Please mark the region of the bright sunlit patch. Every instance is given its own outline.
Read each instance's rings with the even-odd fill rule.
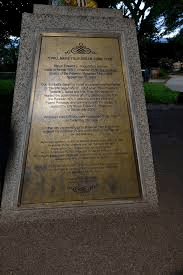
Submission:
[[[120,4],[117,4],[116,8],[117,6],[117,9],[120,9],[122,5],[122,2],[118,3]]]
[[[126,6],[122,1],[118,4],[117,4],[116,8],[117,6],[117,9],[120,9],[124,4],[125,8]],[[151,8],[149,7],[145,12],[145,17],[149,15]],[[145,6],[145,4],[146,3],[142,2],[139,8],[141,10],[143,10]],[[129,14],[130,13],[126,14],[128,17]],[[139,2],[136,0],[135,3]],[[134,6],[132,3],[133,7],[134,9]]]

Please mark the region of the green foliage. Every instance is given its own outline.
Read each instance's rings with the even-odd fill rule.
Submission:
[[[159,62],[160,67],[165,70],[171,72],[173,70],[173,66],[174,60],[167,57],[165,58],[161,58]]]
[[[157,22],[160,18],[164,16],[166,20],[165,21],[163,20],[159,21],[165,29],[170,27],[171,24],[167,23],[172,19],[172,14],[174,14],[178,16],[177,13],[180,17],[180,10],[182,9],[183,12],[183,1],[181,0],[139,0],[135,1],[129,0],[123,0],[121,9],[122,9],[124,16],[131,17],[134,19],[136,25],[138,36],[139,42],[142,43],[141,40],[151,38],[153,38],[157,36],[159,32],[159,27],[157,27]],[[182,3],[182,7],[181,9],[180,7],[180,3]],[[174,7],[174,8],[172,12],[172,7]]]
[[[181,71],[176,72],[177,75],[183,75],[183,70],[179,70]]]
[[[149,55],[149,45],[154,38],[158,40],[160,29],[162,32],[162,26],[166,30],[170,31],[175,29],[171,28],[171,24],[167,23],[171,20],[172,12],[172,7],[174,7],[174,14],[181,16],[180,9],[180,3],[182,3],[182,11],[183,9],[183,1],[181,0],[140,0],[133,1],[131,0],[124,0],[121,8],[123,13],[125,17],[132,17],[134,20],[136,25],[138,40],[140,55],[142,67],[146,67],[148,64],[147,60]],[[177,21],[178,23],[178,18]]]
[[[1,80],[0,78],[0,95],[11,95],[13,93],[14,87],[14,80]]]
[[[64,0],[60,0],[61,5],[66,5]]]
[[[165,17],[165,22],[163,19],[161,27],[165,27],[165,32],[170,32],[183,23],[183,0],[122,0],[121,11],[124,17],[129,17],[134,19],[136,26],[137,31],[140,54],[141,62],[143,67],[146,67],[148,64],[147,60],[149,55],[149,45],[152,41],[153,38],[157,38],[159,34],[159,29],[157,26],[157,21],[161,18]],[[4,0],[0,2],[0,19],[0,62],[6,64],[13,64],[13,62],[16,62],[17,54],[17,50],[11,47],[11,50],[4,47],[6,41],[11,34],[18,37],[20,36],[20,30],[22,14],[23,12],[32,13],[33,11],[33,4],[42,4],[47,5],[51,3],[51,0]],[[117,4],[121,3],[121,0],[97,0],[99,8],[116,8]],[[179,57],[182,53],[182,45],[178,52]],[[59,0],[63,3],[64,3],[64,0]],[[16,25],[14,19],[16,17]]]
[[[122,3],[121,11],[125,17],[132,17],[134,20],[137,28],[139,44],[143,43],[144,39],[150,39],[157,35],[158,31],[156,23],[158,18],[161,16],[165,16],[165,22],[169,32],[170,30],[176,26],[181,24],[182,17],[183,11],[183,0],[125,0]],[[42,4],[47,5],[52,2],[49,0],[9,0],[0,1],[0,30],[1,28],[0,37],[0,44],[5,40],[11,35],[19,37],[20,35],[20,30],[22,14],[23,12],[32,13],[33,11],[33,4]],[[97,0],[99,8],[116,8],[117,3],[118,4],[122,2],[119,0]],[[59,0],[63,3],[64,3],[64,0]],[[14,18],[16,18],[16,25],[14,19]]]
[[[9,48],[1,47],[0,45],[0,64],[15,64],[17,63],[18,55],[18,49],[14,48]]]
[[[18,57],[19,43],[19,39],[17,38],[13,39],[7,38],[5,41],[0,44],[0,71],[6,71],[6,68],[8,68],[13,71],[15,70],[17,62]]]
[[[33,11],[33,4],[48,4],[48,0],[25,0],[27,1],[21,0],[4,0],[0,2],[0,44],[4,43],[5,40],[11,35],[19,37],[20,35],[21,24],[22,14],[23,12],[32,13]]]
[[[173,38],[170,40],[170,41],[175,43],[181,47],[183,47],[183,29],[181,29],[179,33]]]
[[[0,36],[0,44],[2,43],[11,35],[19,37],[20,35],[21,24],[22,14],[23,12],[32,13],[33,11],[33,5],[36,4],[42,4],[47,5],[52,1],[50,0],[25,0],[27,1],[21,0],[2,0],[4,1],[0,1],[0,31],[1,29]],[[100,8],[116,7],[116,4],[120,2],[119,0],[98,0],[97,2]],[[61,3],[65,1],[61,0]],[[15,17],[16,19],[16,24],[15,21]]]
[[[181,29],[178,34],[174,37],[170,39],[169,40],[169,45],[172,47],[173,51],[174,57],[176,60],[174,61],[182,61],[183,63],[183,29]]]
[[[168,70],[161,68],[160,71],[159,78],[168,80],[170,78],[169,75]]]
[[[16,73],[12,72],[13,73],[6,72],[2,73],[1,71],[0,73],[0,81],[3,80],[8,80],[16,82],[15,81]]]
[[[144,83],[144,87],[146,102],[151,103],[176,103],[178,98],[179,94],[178,92],[172,91],[162,83]]]
[[[163,34],[168,34],[176,29],[180,27],[182,27],[183,23],[183,1],[181,0],[166,0],[164,4],[165,7],[164,14],[163,14],[165,18],[165,24],[166,28]]]

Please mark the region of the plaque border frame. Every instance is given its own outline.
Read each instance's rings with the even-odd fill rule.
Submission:
[[[121,36],[119,35],[108,35],[107,33],[99,34],[82,33],[80,32],[78,36],[78,33],[66,32],[59,33],[59,32],[55,33],[49,32],[44,32],[39,34],[39,36],[37,40],[37,44],[34,63],[33,81],[31,90],[29,107],[28,111],[27,122],[28,127],[27,128],[27,132],[25,135],[25,143],[23,155],[23,162],[21,174],[21,178],[19,186],[18,200],[17,205],[18,207],[25,208],[46,207],[46,205],[52,206],[53,205],[63,207],[70,207],[74,205],[83,206],[110,204],[115,204],[124,203],[126,200],[134,202],[135,201],[141,202],[143,197],[142,190],[142,180],[140,176],[140,168],[137,151],[133,124],[132,115],[130,112],[130,103],[127,91],[125,72],[124,54],[120,49],[120,42],[122,45]],[[41,51],[42,37],[77,37],[86,38],[84,37],[93,38],[113,38],[118,40],[120,58],[120,62],[122,67],[122,74],[125,96],[127,103],[127,109],[130,125],[130,129],[132,141],[133,152],[134,156],[135,168],[137,175],[138,186],[139,190],[140,196],[139,198],[126,198],[118,200],[119,199],[94,200],[84,201],[62,202],[48,202],[44,203],[28,204],[25,206],[21,205],[21,197],[23,185],[23,180],[26,162],[27,151],[29,142],[29,135],[31,126],[34,101],[36,90],[37,75],[38,71],[40,56]]]

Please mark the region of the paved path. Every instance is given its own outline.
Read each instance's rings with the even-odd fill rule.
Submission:
[[[147,82],[154,83],[166,83],[166,79],[149,79],[149,81]]]
[[[174,91],[183,92],[183,76],[173,75],[171,75],[171,78],[167,81],[165,85],[169,88]]]

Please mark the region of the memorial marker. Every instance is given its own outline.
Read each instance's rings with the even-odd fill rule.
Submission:
[[[4,189],[2,207],[17,209],[23,207],[45,206],[49,205],[55,207],[55,203],[61,206],[66,206],[114,203],[118,204],[128,201],[136,204],[141,203],[145,206],[157,208],[157,198],[147,119],[140,67],[137,51],[137,44],[134,25],[122,17],[121,13],[112,10],[102,9],[91,10],[78,8],[35,5],[33,15],[25,14],[22,25],[21,45],[14,100],[12,122],[15,139],[15,143],[7,172]],[[28,35],[27,31],[32,23],[32,30]]]
[[[120,56],[119,43],[117,38],[67,36],[67,34],[57,36],[51,35],[42,35],[41,47],[33,107],[25,173],[23,183],[22,204],[59,201],[59,202],[135,198],[140,197],[140,193],[132,140],[132,136]]]

